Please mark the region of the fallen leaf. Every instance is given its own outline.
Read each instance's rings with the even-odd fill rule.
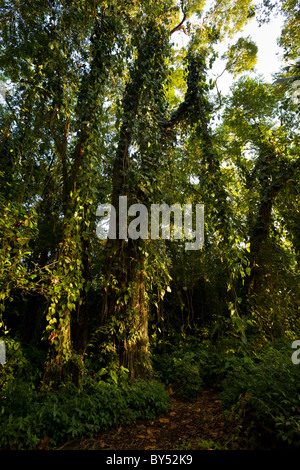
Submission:
[[[169,419],[167,418],[160,418],[158,421],[161,423],[168,423],[169,421]]]

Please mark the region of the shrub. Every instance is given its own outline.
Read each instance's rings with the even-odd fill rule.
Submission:
[[[5,393],[0,393],[0,424],[2,431],[0,437],[0,448],[34,449],[41,440],[47,436],[50,445],[54,446],[75,437],[90,436],[124,422],[129,423],[136,419],[142,418],[150,419],[165,411],[168,406],[168,395],[163,385],[157,382],[147,382],[139,381],[132,384],[117,385],[113,383],[97,382],[89,378],[84,383],[79,389],[72,386],[64,386],[55,392],[43,392],[31,388],[28,384],[13,382],[6,388]]]
[[[46,356],[44,351],[41,351],[32,346],[26,348],[16,339],[6,336],[0,338],[5,343],[6,353],[6,363],[0,366],[0,389],[5,388],[7,385],[16,380],[34,384],[38,383],[42,374],[43,364]]]
[[[5,343],[6,353],[6,363],[0,367],[0,389],[4,387],[8,383],[14,380],[16,376],[23,374],[23,376],[28,372],[29,368],[29,362],[26,358],[19,342],[8,337],[1,337],[0,339]]]
[[[274,434],[277,439],[287,442],[291,446],[299,446],[300,428],[300,368],[291,362],[291,349],[286,345],[277,349],[269,345],[262,350],[260,354],[252,357],[229,372],[223,382],[223,390],[221,396],[225,408],[229,409],[233,407],[237,410],[236,403],[244,407],[247,402],[247,407],[259,422],[263,422]]]
[[[179,397],[188,401],[193,401],[201,393],[203,382],[200,371],[200,365],[196,353],[183,350],[178,350],[170,354],[165,353],[156,357],[154,362],[156,370],[160,379],[168,386],[171,388],[175,396]]]

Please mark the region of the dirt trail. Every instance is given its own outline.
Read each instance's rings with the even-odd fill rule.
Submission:
[[[233,445],[228,429],[221,411],[221,403],[216,392],[209,390],[204,390],[201,396],[194,403],[183,402],[170,396],[170,408],[164,415],[152,421],[138,421],[127,427],[123,426],[97,435],[92,438],[74,440],[59,447],[59,450],[151,450],[221,450]]]

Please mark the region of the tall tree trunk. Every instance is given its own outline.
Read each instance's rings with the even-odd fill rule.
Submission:
[[[112,203],[116,211],[116,240],[108,240],[106,250],[106,265],[105,269],[107,282],[104,299],[103,308],[102,322],[115,321],[113,342],[119,365],[129,369],[131,377],[146,377],[149,371],[148,348],[148,318],[146,305],[144,284],[142,272],[143,266],[143,255],[139,249],[142,241],[118,239],[120,226],[120,219],[119,196],[128,196],[128,201],[130,205],[131,198],[130,191],[134,190],[129,183],[130,160],[129,149],[132,139],[133,127],[138,107],[142,82],[138,75],[127,87],[123,105],[125,119],[121,128],[119,144],[113,167],[113,180]]]
[[[129,369],[131,378],[139,377],[144,378],[152,374],[148,346],[148,310],[145,277],[145,258],[146,240],[118,239],[120,226],[119,221],[120,210],[119,201],[119,196],[127,196],[128,207],[133,203],[139,202],[147,205],[147,198],[143,192],[139,190],[139,184],[142,179],[147,176],[147,164],[156,165],[155,158],[149,159],[149,146],[154,145],[143,134],[151,132],[151,124],[155,130],[155,139],[159,138],[159,125],[155,127],[160,117],[161,76],[164,72],[165,48],[168,41],[168,36],[165,30],[160,27],[155,20],[150,20],[135,32],[140,38],[137,57],[131,71],[130,78],[126,87],[122,105],[123,119],[120,131],[119,142],[114,161],[112,183],[112,204],[116,211],[116,240],[108,240],[106,248],[106,263],[104,269],[106,276],[106,283],[102,316],[102,323],[112,325],[113,331],[112,341],[119,365]],[[138,145],[141,159],[141,164],[139,172],[139,181],[133,174],[131,165],[130,148],[133,144]],[[141,122],[141,109],[142,104],[152,112],[151,123],[146,125]]]
[[[104,12],[101,19],[95,16],[94,30],[90,39],[92,44],[91,50],[92,54],[90,69],[82,79],[81,88],[78,98],[78,112],[81,125],[75,147],[71,155],[72,165],[69,170],[67,167],[68,138],[70,122],[66,116],[62,137],[57,134],[55,127],[55,120],[61,105],[55,107],[50,120],[50,128],[62,165],[62,204],[64,215],[64,231],[62,239],[62,248],[57,263],[60,270],[60,277],[63,278],[63,273],[76,278],[77,288],[75,301],[70,301],[73,288],[73,278],[69,286],[63,283],[60,287],[59,301],[56,306],[57,325],[49,336],[50,350],[49,359],[46,365],[44,379],[45,383],[58,382],[69,374],[78,382],[80,364],[72,359],[74,347],[82,355],[87,344],[88,336],[87,286],[90,280],[90,243],[87,233],[87,223],[88,205],[84,200],[89,193],[89,179],[84,169],[89,168],[88,145],[94,137],[94,131],[97,124],[98,98],[103,88],[112,58],[111,52],[115,42],[114,25],[114,18],[104,18]],[[82,212],[80,236],[74,223],[74,215],[78,207],[85,208]],[[72,310],[76,309],[77,316],[74,327],[72,323],[71,307],[65,308],[68,302],[72,304]],[[69,272],[66,263],[67,257],[71,266]],[[62,126],[57,126],[60,131]]]
[[[144,266],[143,241],[129,239],[128,241],[120,240],[109,240],[109,252],[113,254],[111,258],[111,263],[106,267],[110,275],[107,279],[107,285],[104,298],[103,322],[113,323],[113,333],[112,344],[118,361],[118,365],[124,367],[129,370],[131,378],[148,378],[151,374],[151,366],[149,356],[148,323],[148,306],[146,296]]]
[[[269,238],[272,221],[272,209],[278,195],[288,180],[292,178],[300,163],[299,159],[288,164],[284,161],[278,165],[277,173],[273,171],[276,164],[277,158],[276,152],[272,144],[264,140],[262,135],[262,139],[259,144],[260,150],[258,161],[256,165],[260,184],[260,195],[257,212],[249,231],[250,239],[250,250],[251,274],[245,284],[245,289],[248,300],[255,296],[262,283],[262,275],[263,271],[262,266],[265,255],[265,249]]]

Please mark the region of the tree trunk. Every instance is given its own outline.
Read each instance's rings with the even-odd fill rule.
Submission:
[[[124,367],[129,370],[131,379],[136,378],[148,378],[151,374],[151,366],[149,357],[148,322],[148,307],[146,299],[144,264],[143,244],[141,240],[130,240],[126,241],[122,240],[110,240],[108,243],[111,256],[111,264],[107,266],[109,274],[107,285],[105,292],[103,307],[103,316],[102,321],[112,326],[113,330],[112,345],[119,367]]]
[[[107,241],[105,257],[106,261],[104,269],[106,276],[106,282],[101,323],[109,325],[112,332],[112,346],[117,357],[118,364],[128,369],[132,379],[137,377],[144,378],[148,377],[151,372],[148,345],[148,309],[146,297],[145,278],[145,240],[117,239]],[[128,206],[137,201],[132,199],[138,196],[138,190],[133,181],[131,171],[130,147],[135,141],[135,126],[139,119],[138,113],[141,102],[151,107],[151,98],[156,92],[154,84],[156,71],[161,69],[161,64],[153,66],[153,62],[158,60],[161,45],[158,41],[162,38],[155,22],[150,22],[145,29],[144,39],[140,43],[136,60],[126,87],[122,105],[123,119],[120,131],[119,142],[114,162],[112,181],[112,204],[116,211],[116,236],[119,237],[119,196],[128,196]],[[141,136],[139,146],[142,154],[143,137]],[[147,77],[147,73],[154,74],[151,80]],[[142,179],[144,175],[143,168],[140,168]]]
[[[252,266],[251,274],[246,285],[246,292],[249,299],[254,295],[260,287],[262,282],[261,275],[263,271],[261,265],[265,256],[264,249],[268,240],[272,221],[272,208],[279,193],[290,178],[292,178],[300,163],[298,159],[287,165],[284,161],[281,167],[279,165],[278,174],[274,173],[273,167],[277,158],[276,152],[272,145],[261,140],[260,147],[260,154],[257,166],[258,176],[260,183],[260,196],[259,205],[256,217],[250,231],[250,259]]]

